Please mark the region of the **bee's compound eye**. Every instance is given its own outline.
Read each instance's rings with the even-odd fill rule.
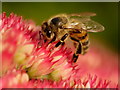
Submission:
[[[46,32],[47,37],[50,38],[52,33],[53,32],[49,30],[49,31]]]

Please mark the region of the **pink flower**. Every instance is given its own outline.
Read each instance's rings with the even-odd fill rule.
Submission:
[[[12,13],[9,17],[6,17],[5,13],[3,13],[0,17],[0,21],[1,21],[0,25],[0,29],[2,37],[2,41],[1,39],[0,43],[2,43],[2,69],[0,69],[2,73],[2,74],[6,73],[8,69],[11,69],[15,67],[21,67],[22,64],[28,63],[28,59],[29,59],[33,56],[29,55],[32,54],[33,50],[36,46],[35,47],[35,43],[37,43],[37,38],[37,34],[35,34],[39,29],[39,27],[36,27],[33,23],[29,22],[27,24],[27,22],[22,20],[22,17],[18,17]],[[36,36],[35,38],[34,34],[36,35]]]
[[[11,71],[5,75],[0,79],[0,82],[2,82],[1,86],[0,84],[0,89],[3,88],[9,87],[10,88],[14,88],[12,87],[17,88],[21,87],[21,88],[26,86],[29,80],[29,76],[27,75],[28,74],[23,71],[18,70],[17,72],[15,69]]]
[[[81,70],[82,75],[85,75],[89,73],[93,75],[95,74],[96,75],[99,77],[103,78],[101,79],[106,79],[112,82],[110,82],[112,88],[114,87],[115,83],[118,83],[118,54],[117,54],[112,51],[111,51],[107,48],[106,48],[99,43],[97,42],[95,43],[94,41],[94,45],[91,45],[91,47],[89,51],[86,55],[82,56],[82,55],[78,58],[81,59],[77,62],[79,66],[80,66],[82,71]]]
[[[72,54],[72,50],[64,46],[61,46],[57,48],[53,48],[58,41],[52,43],[48,45],[48,42],[44,42],[45,37],[42,35],[40,26],[36,26],[34,22],[26,20],[24,20],[20,17],[12,13],[11,13],[9,17],[7,17],[5,13],[4,13],[0,15],[0,32],[2,36],[2,40],[1,38],[0,43],[2,46],[0,49],[0,51],[2,55],[2,68],[0,68],[1,75],[1,79],[0,80],[2,83],[0,84],[0,88],[16,88],[14,87],[21,88],[108,88],[112,87],[113,88],[117,88],[117,78],[116,81],[113,81],[115,84],[111,86],[111,82],[112,80],[106,77],[108,79],[106,80],[100,78],[105,78],[105,77],[102,71],[92,70],[95,69],[103,70],[103,68],[102,67],[98,68],[98,66],[102,66],[100,62],[105,62],[107,63],[107,59],[106,62],[105,60],[110,54],[111,53],[105,52],[108,53],[103,59],[104,61],[102,61],[100,56],[102,51],[99,51],[99,53],[93,53],[96,51],[95,48],[91,49],[88,54],[85,55],[87,56],[80,56],[78,62],[76,63],[71,62]],[[95,59],[96,61],[97,59],[96,64],[91,64],[92,60],[94,62]],[[117,71],[113,73],[113,78],[116,74],[117,76]],[[105,75],[109,76],[109,72]],[[114,68],[115,71],[118,68]],[[106,69],[107,70],[110,68]]]

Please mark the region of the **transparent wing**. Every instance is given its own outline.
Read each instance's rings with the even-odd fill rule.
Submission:
[[[96,22],[90,19],[92,18],[89,17],[94,16],[97,14],[93,13],[88,12],[90,13],[86,12],[84,13],[74,14],[70,14],[69,17],[72,18],[76,19],[84,24],[83,26],[85,27],[82,27],[83,29],[88,31],[89,32],[99,32],[104,31],[104,26],[103,26],[97,22]]]
[[[82,13],[77,13],[69,14],[70,17],[75,16],[81,17],[92,16],[96,16],[96,13],[90,12],[80,12]]]
[[[104,26],[103,26],[97,22],[94,21],[90,19],[85,19],[87,20],[81,20],[81,21],[84,25],[83,29],[88,31],[89,32],[100,32],[104,31]]]

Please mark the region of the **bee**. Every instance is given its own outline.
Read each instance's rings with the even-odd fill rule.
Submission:
[[[52,17],[46,21],[43,22],[41,26],[42,26],[42,32],[45,37],[49,40],[52,40],[48,43],[51,43],[57,40],[59,40],[59,42],[54,46],[57,47],[60,45],[63,45],[68,38],[70,38],[73,43],[75,48],[76,48],[76,50],[73,55],[72,60],[74,62],[76,62],[78,58],[79,54],[84,54],[88,51],[89,45],[89,39],[88,32],[99,32],[104,31],[104,27],[100,24],[92,20],[91,17],[96,15],[95,13],[89,12],[82,12],[84,13],[63,14],[59,14],[55,16]]]

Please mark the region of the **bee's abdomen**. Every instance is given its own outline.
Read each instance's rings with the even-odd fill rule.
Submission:
[[[87,33],[84,33],[84,34],[79,37],[78,37],[80,41],[82,44],[82,54],[85,54],[88,50],[90,41],[89,43],[89,37]]]
[[[88,50],[90,41],[89,43],[89,40],[85,41],[87,42],[82,42],[82,50],[83,48],[82,54],[85,54]],[[85,43],[87,44],[84,44]]]

